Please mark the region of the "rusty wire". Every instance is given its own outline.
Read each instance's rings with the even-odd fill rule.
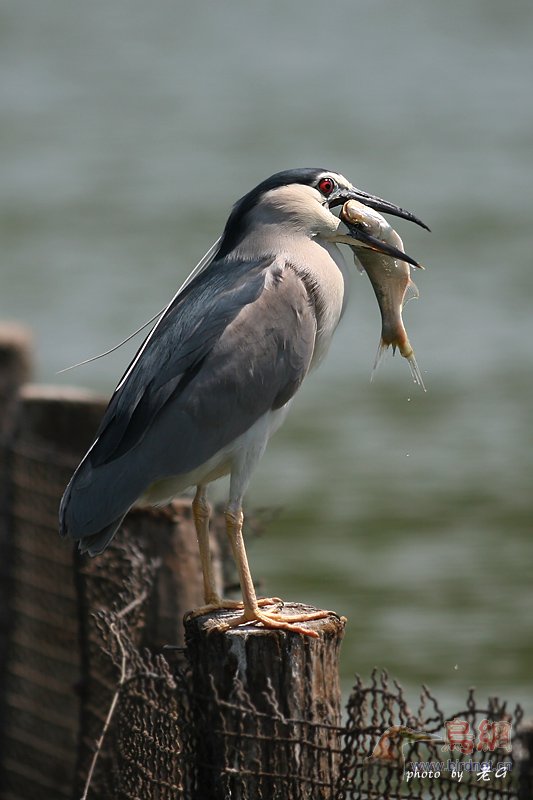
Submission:
[[[113,754],[109,789],[116,798],[152,797],[171,798],[210,797],[307,800],[323,798],[354,800],[417,798],[496,800],[517,800],[516,778],[512,772],[504,778],[491,780],[490,784],[478,782],[476,772],[465,771],[460,782],[444,772],[438,780],[422,779],[406,782],[403,763],[370,763],[368,757],[384,730],[401,723],[414,729],[442,733],[446,717],[428,688],[423,688],[418,709],[414,714],[408,707],[401,686],[384,672],[374,671],[367,685],[358,676],[347,704],[347,724],[340,728],[284,717],[271,694],[264,710],[258,711],[242,684],[237,680],[235,703],[216,698],[217,715],[210,717],[209,738],[218,744],[221,757],[210,762],[199,760],[196,736],[206,729],[201,710],[206,707],[206,699],[193,696],[186,666],[171,671],[165,659],[141,655],[132,643],[125,623],[121,630],[121,652],[128,647],[129,675],[120,688],[121,697],[111,741]],[[510,716],[505,704],[492,697],[485,708],[478,706],[472,689],[464,707],[451,716],[468,720],[473,726],[483,719],[511,721],[516,728],[523,714],[518,706]],[[439,746],[425,743],[406,746],[405,762],[447,761]],[[324,757],[337,765],[324,773],[335,778],[323,781],[307,769],[305,764]],[[494,765],[503,758],[501,753],[474,752],[469,760],[477,763],[490,761]],[[103,637],[118,622],[112,613],[100,616]],[[325,732],[332,746],[323,746]],[[504,759],[514,766],[510,753]],[[118,650],[112,657],[118,666]]]
[[[271,692],[260,712],[240,684],[234,703],[220,701],[208,734],[220,743],[219,758],[213,761],[199,759],[198,736],[205,736],[204,698],[194,696],[186,664],[171,665],[167,659],[143,648],[142,632],[148,599],[157,568],[127,535],[100,559],[77,570],[78,585],[74,585],[71,551],[57,542],[56,515],[58,498],[72,467],[72,459],[39,447],[20,444],[10,453],[12,544],[10,605],[13,620],[4,691],[3,776],[10,798],[111,797],[121,800],[190,800],[202,797],[201,788],[206,779],[220,793],[216,796],[246,800],[355,800],[417,798],[461,800],[518,799],[516,769],[503,779],[482,783],[466,771],[460,783],[445,772],[436,780],[422,779],[406,782],[402,764],[374,762],[368,759],[383,732],[396,725],[442,734],[447,717],[427,687],[422,689],[418,710],[411,712],[401,687],[384,672],[374,672],[367,684],[358,676],[348,700],[345,726],[335,727],[284,717]],[[462,717],[475,727],[482,719],[511,721],[515,732],[523,717],[519,706],[512,711],[494,697],[482,708],[471,691],[463,708],[447,718]],[[446,761],[438,746],[425,744],[405,746],[405,762]],[[475,752],[471,760],[497,762],[502,754]],[[309,763],[322,764],[324,768],[310,773]],[[515,767],[513,755],[504,757]]]

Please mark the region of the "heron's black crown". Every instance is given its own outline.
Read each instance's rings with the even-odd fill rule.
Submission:
[[[245,233],[246,225],[245,218],[249,211],[256,206],[260,199],[266,192],[279,187],[293,184],[312,185],[316,184],[320,176],[328,171],[323,168],[299,168],[278,172],[263,181],[236,202],[226,224],[217,258],[222,258],[235,248]]]

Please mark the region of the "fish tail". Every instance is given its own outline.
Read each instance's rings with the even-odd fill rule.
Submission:
[[[425,392],[426,390],[419,367],[416,360],[413,349],[409,340],[406,336],[405,341],[397,344],[401,354],[408,362],[414,383],[418,384]]]
[[[414,383],[420,386],[426,392],[426,388],[410,342],[407,338],[401,342],[397,341],[390,343],[381,338],[379,343],[370,378],[372,383],[376,372],[383,359],[388,348],[392,345],[393,349],[393,353],[398,349],[403,357],[407,360]]]
[[[383,338],[380,338],[380,340],[377,351],[372,370],[370,380],[372,382],[375,374],[379,366],[383,359],[386,352],[389,347],[389,344],[385,342]]]
[[[409,366],[414,383],[419,385],[425,393],[427,391],[418,365],[413,350],[407,358]]]

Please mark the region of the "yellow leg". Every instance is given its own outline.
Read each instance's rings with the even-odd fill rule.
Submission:
[[[198,616],[222,609],[243,609],[243,602],[220,597],[217,590],[210,549],[209,538],[209,526],[210,512],[204,486],[198,486],[192,505],[193,516],[196,530],[203,576],[204,598],[205,605],[195,609],[188,613],[188,617]],[[266,598],[259,601],[259,605],[269,605],[282,602],[277,598]]]
[[[210,511],[206,496],[205,487],[198,486],[196,494],[192,503],[192,509],[195,525],[199,549],[200,558],[203,575],[204,599],[206,605],[219,604],[221,599],[217,591],[210,550],[209,537],[209,525]]]
[[[243,599],[243,614],[234,620],[217,625],[217,629],[226,629],[252,622],[260,622],[265,627],[286,630],[318,638],[318,633],[297,624],[326,617],[330,614],[326,611],[318,611],[307,614],[300,614],[292,616],[284,616],[277,612],[270,612],[262,611],[260,607],[261,602],[257,600],[246,553],[242,531],[243,525],[243,515],[241,507],[234,511],[228,509],[225,514],[227,532],[238,569]]]

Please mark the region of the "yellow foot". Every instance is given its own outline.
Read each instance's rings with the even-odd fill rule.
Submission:
[[[244,609],[243,602],[224,598],[216,598],[211,602],[190,611],[186,613],[185,618],[190,619],[217,611],[222,610]],[[280,607],[284,604],[280,598],[260,598],[257,602],[259,607],[262,607],[274,605]]]
[[[319,638],[319,634],[314,630],[304,627],[297,623],[301,623],[328,617],[332,612],[321,610],[309,613],[301,613],[293,615],[284,615],[278,612],[264,612],[258,607],[248,612],[247,610],[241,615],[235,619],[224,622],[214,622],[210,627],[217,630],[223,631],[243,625],[252,623],[256,624],[261,623],[265,628],[286,630],[290,632],[303,634],[315,638]]]

